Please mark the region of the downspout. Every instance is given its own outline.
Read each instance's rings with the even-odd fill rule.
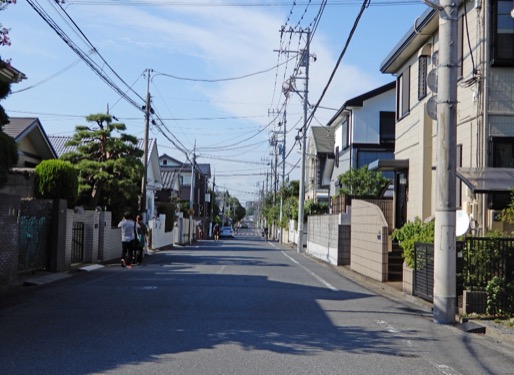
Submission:
[[[484,62],[484,72],[482,81],[483,87],[483,139],[482,154],[481,167],[488,167],[488,157],[489,147],[488,143],[489,135],[489,121],[488,110],[489,94],[488,96],[489,86],[488,82],[490,71],[490,41],[489,37],[490,33],[489,2],[478,0],[478,4],[483,3],[482,5],[484,24],[484,35],[483,40],[485,61]],[[485,231],[487,222],[487,202],[486,195],[482,195],[482,235]]]

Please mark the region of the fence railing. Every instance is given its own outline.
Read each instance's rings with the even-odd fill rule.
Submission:
[[[464,290],[475,292],[486,292],[489,285],[496,282],[499,289],[496,294],[498,308],[506,312],[514,313],[514,299],[513,295],[514,285],[514,238],[467,237],[464,241],[457,241],[457,267],[456,271],[457,285],[457,294],[461,295]],[[415,243],[414,294],[430,301],[433,301],[433,265],[434,261],[433,254],[433,244],[421,243]]]

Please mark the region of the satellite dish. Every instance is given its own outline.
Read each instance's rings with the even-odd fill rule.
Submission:
[[[464,234],[468,231],[470,223],[470,219],[467,213],[461,210],[457,210],[456,213],[456,236],[460,236]]]
[[[438,78],[437,69],[434,69],[430,71],[427,76],[427,84],[429,88],[432,92],[436,94],[438,91]]]
[[[437,67],[438,67],[439,63],[439,51],[434,51],[432,55],[432,64]]]
[[[434,120],[437,120],[437,95],[434,95],[427,101],[426,108],[427,113],[430,118]]]

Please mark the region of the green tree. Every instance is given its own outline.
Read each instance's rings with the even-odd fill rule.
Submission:
[[[75,150],[60,156],[63,160],[71,162],[78,171],[79,181],[79,194],[78,203],[90,208],[102,207],[107,206],[113,213],[113,223],[121,218],[124,211],[136,211],[138,204],[138,200],[144,168],[141,159],[143,151],[137,147],[137,138],[123,132],[127,129],[124,123],[112,123],[112,116],[105,114],[93,114],[86,117],[87,121],[93,124],[91,127],[82,125],[76,126],[73,138],[65,146],[74,146]]]
[[[338,177],[341,186],[339,190],[339,194],[343,194],[355,198],[378,198],[381,191],[386,187],[389,182],[390,181],[379,172],[369,171],[366,166],[359,169],[352,168]]]
[[[36,181],[35,191],[36,197],[50,199],[66,199],[71,207],[76,201],[78,194],[78,181],[77,172],[71,163],[60,160],[44,160],[35,167]]]

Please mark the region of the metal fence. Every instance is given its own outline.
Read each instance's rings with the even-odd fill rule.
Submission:
[[[491,284],[497,287],[495,294],[497,309],[507,312],[514,313],[514,238],[467,237],[464,241],[457,241],[457,267],[456,272],[457,280],[457,296],[462,295],[463,290],[487,292],[488,285],[491,290]],[[433,301],[434,267],[434,255],[433,244],[423,243],[416,243],[414,249],[415,261],[413,294],[429,301]]]

